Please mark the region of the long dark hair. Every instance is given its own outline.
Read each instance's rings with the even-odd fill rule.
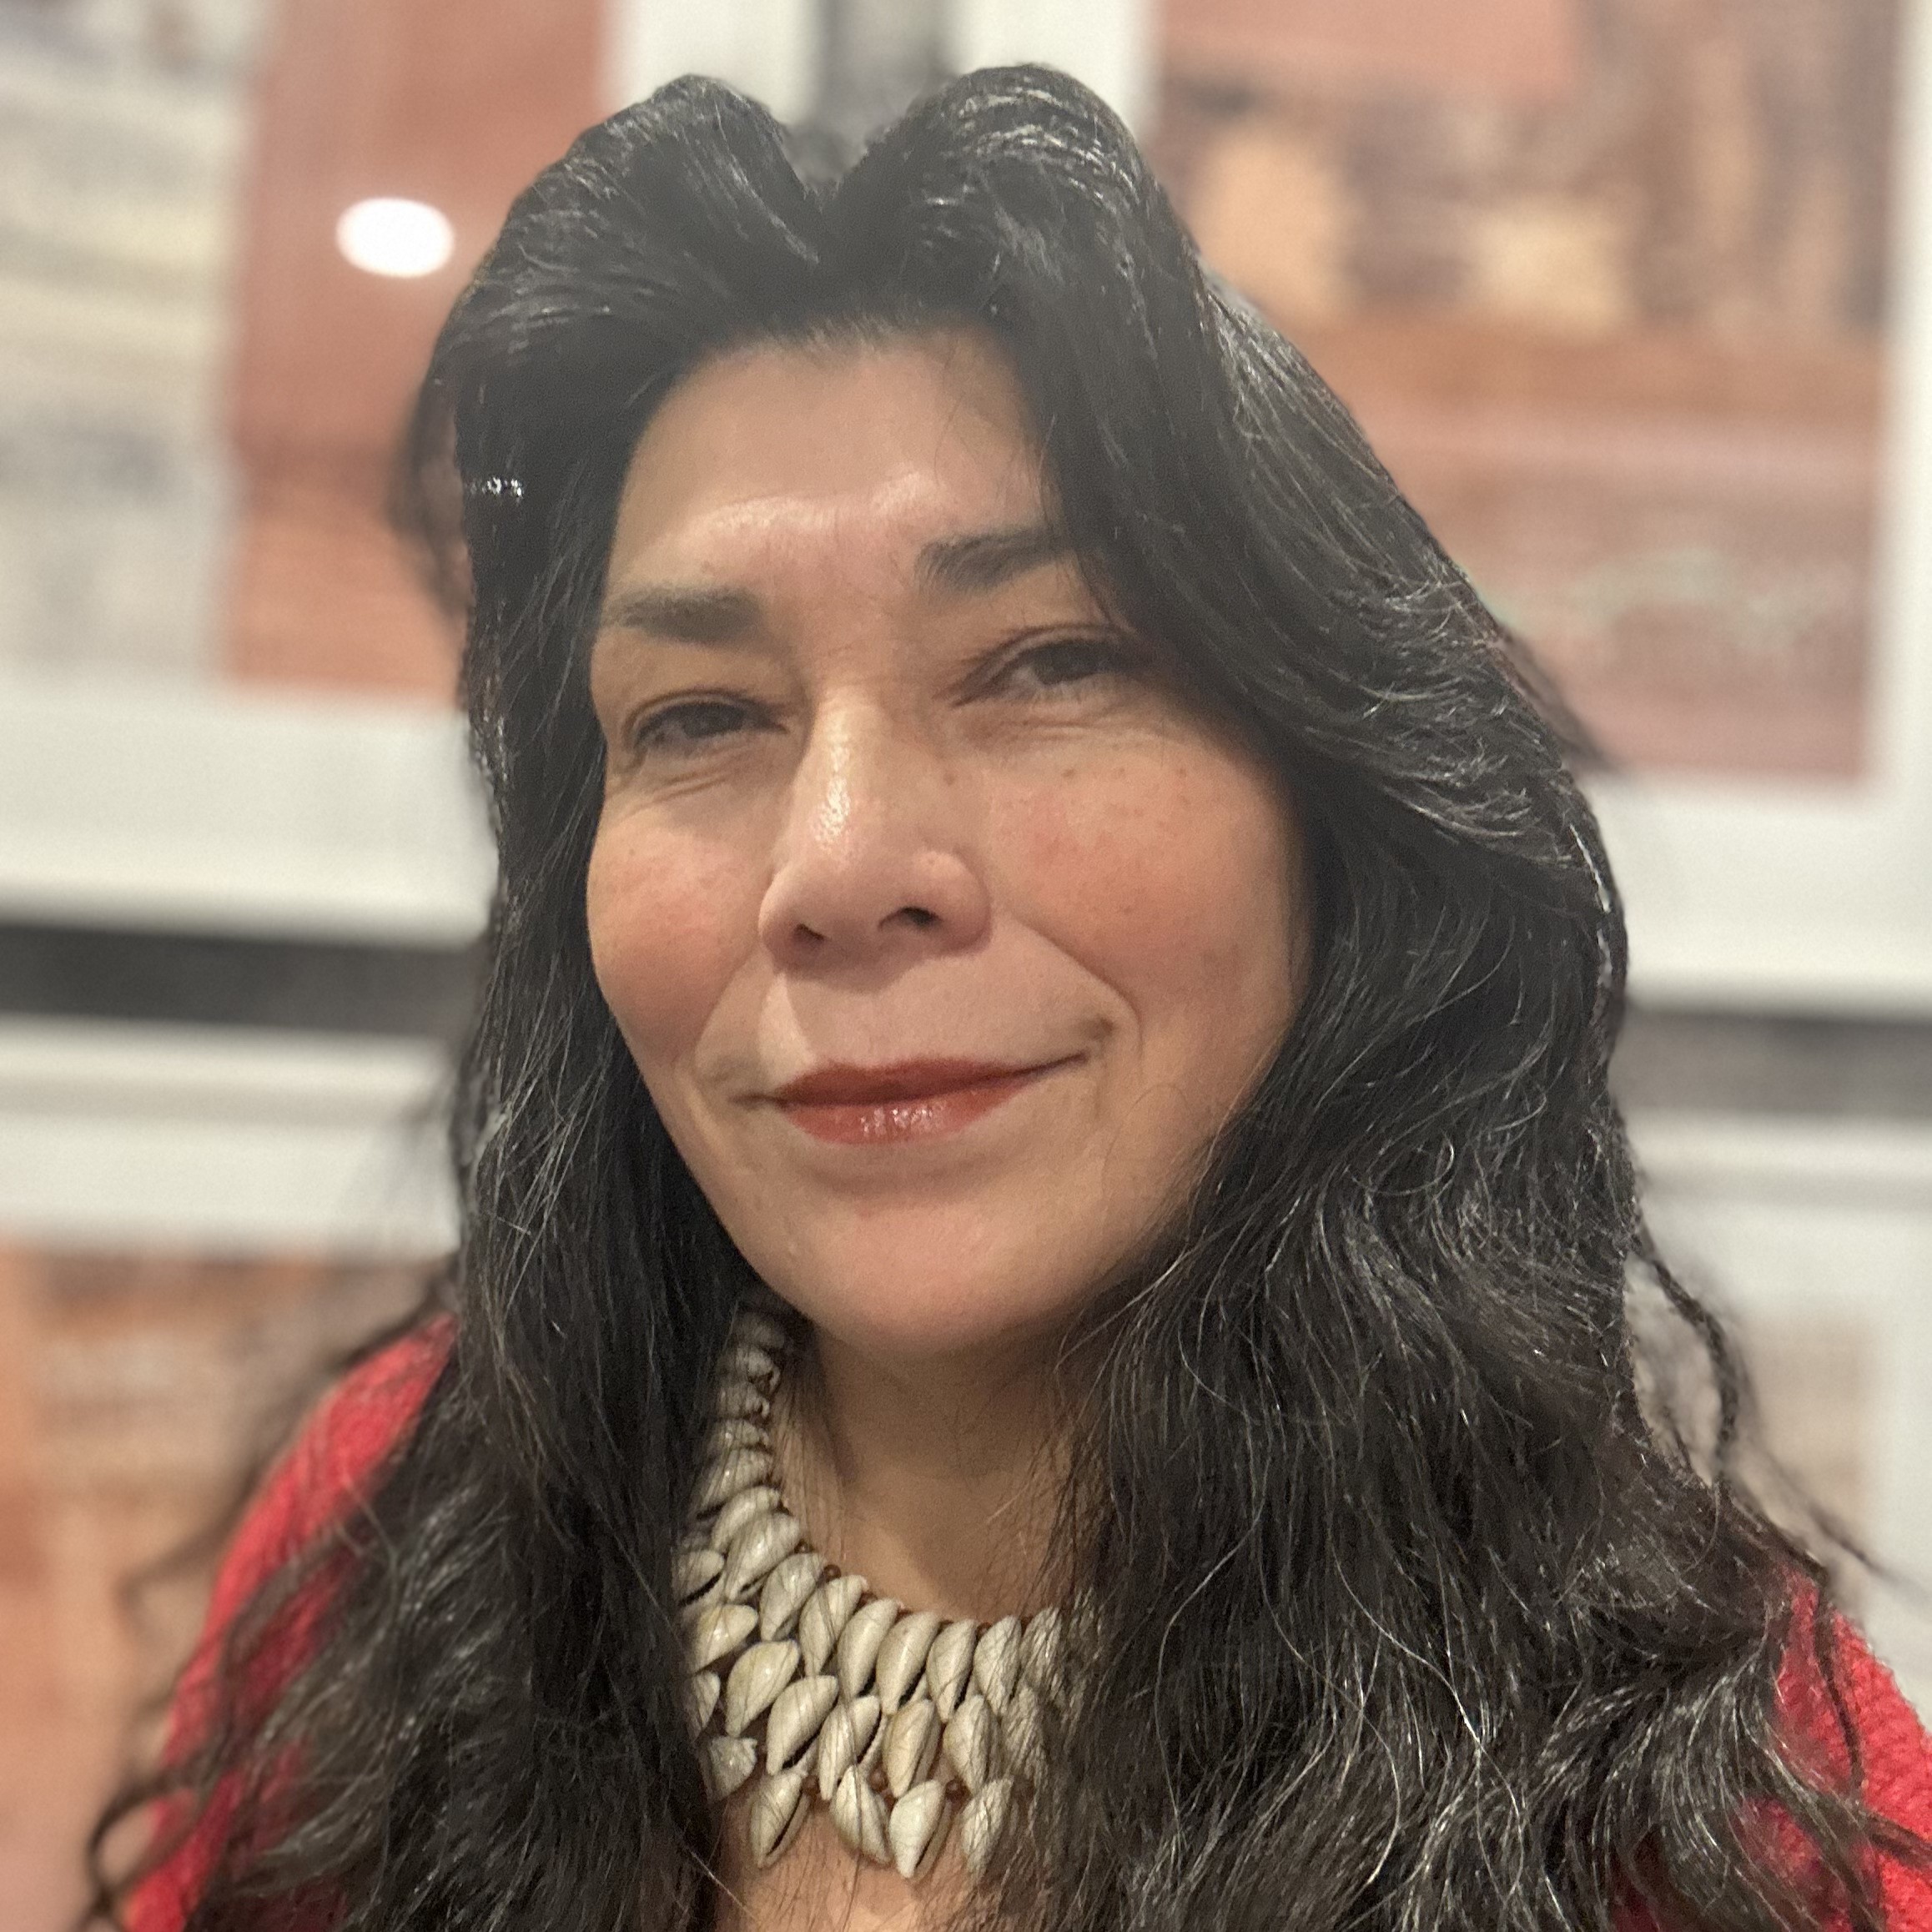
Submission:
[[[1058,1759],[999,1890],[969,1908],[1055,1932],[1600,1928],[1639,1896],[1683,1924],[1736,1932],[1812,1922],[1822,1899],[1877,1925],[1871,1852],[1906,1842],[1801,1765],[1776,1718],[1780,1661],[1799,1642],[1831,1658],[1826,1576],[1724,1476],[1728,1405],[1713,1479],[1641,1400],[1627,1280],[1648,1268],[1734,1390],[1723,1337],[1653,1255],[1607,1068],[1622,1015],[1624,928],[1596,823],[1504,634],[1297,351],[1210,278],[1124,128],[1089,93],[1046,69],[973,74],[918,104],[836,183],[802,181],[772,118],[722,86],[686,80],[590,130],[523,194],[440,336],[414,435],[425,475],[455,452],[470,608],[463,683],[501,854],[480,1009],[463,1067],[455,1140],[463,1208],[454,1349],[413,1433],[330,1549],[281,1572],[229,1640],[231,1685],[295,1593],[328,1591],[319,1651],[272,1698],[238,1695],[166,1778],[240,1796],[193,1927],[618,1929],[709,1924],[717,1829],[683,1718],[670,1571],[717,1351],[749,1272],[672,1149],[591,979],[582,895],[602,776],[584,661],[626,463],[653,408],[692,365],[732,345],[970,325],[999,345],[1029,405],[1056,515],[1109,604],[1183,666],[1192,701],[1265,756],[1299,801],[1320,905],[1310,984],[1297,1019],[1178,1225],[1091,1319],[1099,1371],[1085,1389],[1064,1521],[1079,1653]]]

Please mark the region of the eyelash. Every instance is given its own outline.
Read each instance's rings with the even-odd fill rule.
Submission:
[[[681,701],[639,719],[629,735],[631,749],[639,753],[667,750],[674,756],[728,734],[722,732],[700,732],[694,736],[676,731],[677,721],[711,714],[742,714],[750,708],[741,700],[718,697]]]
[[[1036,663],[1060,653],[1089,653],[1100,662],[1089,675],[1047,684],[1020,697],[1023,702],[1049,702],[1056,691],[1095,678],[1131,674],[1141,668],[1140,656],[1121,641],[1109,637],[1072,636],[1052,638],[1024,647],[969,680],[968,690],[974,697],[994,693],[1022,664]],[[679,700],[638,719],[628,735],[631,749],[637,755],[692,756],[707,746],[733,734],[731,731],[698,732],[695,736],[678,730],[678,721],[722,714],[742,720],[762,715],[762,707],[743,699],[720,694]]]
[[[1124,641],[1109,636],[1074,635],[1049,639],[1025,647],[997,664],[989,682],[995,686],[1021,665],[1042,661],[1058,652],[1090,653],[1101,662],[1096,676],[1121,675],[1138,667],[1139,659]]]

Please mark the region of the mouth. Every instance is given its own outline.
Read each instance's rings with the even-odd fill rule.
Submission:
[[[961,1059],[928,1059],[866,1069],[835,1065],[817,1069],[777,1089],[771,1098],[788,1120],[819,1140],[853,1145],[874,1145],[938,1138],[960,1130],[1069,1060],[1064,1059],[1019,1067]]]

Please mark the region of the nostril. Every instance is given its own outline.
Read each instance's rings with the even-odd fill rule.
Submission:
[[[938,915],[927,908],[916,906],[908,906],[902,908],[895,917],[901,918],[918,929],[925,929],[938,922]]]

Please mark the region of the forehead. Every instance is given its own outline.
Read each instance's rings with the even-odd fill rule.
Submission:
[[[630,462],[612,548],[611,577],[749,568],[834,545],[842,555],[914,551],[933,537],[957,531],[1038,524],[1044,507],[1040,462],[1018,385],[1003,359],[986,340],[963,328],[862,342],[752,345],[702,364],[673,389],[646,428]]]

